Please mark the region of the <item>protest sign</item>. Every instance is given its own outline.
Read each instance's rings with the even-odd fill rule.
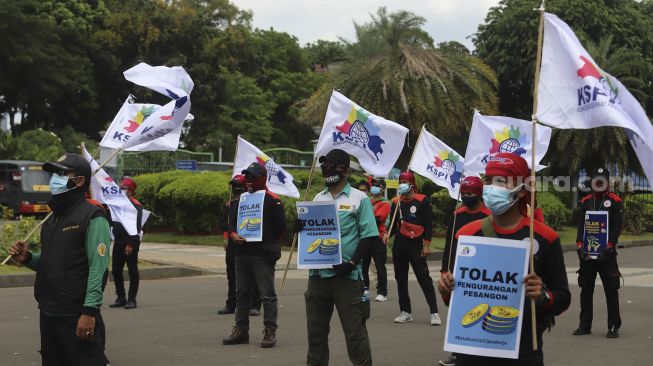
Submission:
[[[609,219],[607,211],[586,211],[584,223],[583,248],[583,253],[587,255],[592,259],[596,259],[605,249],[608,243],[608,229]]]
[[[341,241],[339,220],[335,201],[319,201],[317,202],[296,202],[298,219],[302,221],[304,225],[303,230],[299,232],[298,243],[298,256],[297,269],[314,269],[331,268],[333,265],[342,263]]]
[[[237,234],[244,238],[249,242],[261,242],[263,233],[263,209],[266,192],[265,190],[260,190],[253,193],[243,193],[240,197],[237,218]]]

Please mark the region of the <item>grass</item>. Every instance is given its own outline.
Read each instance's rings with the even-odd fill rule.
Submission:
[[[170,232],[156,232],[154,233],[145,233],[142,242],[159,243],[182,244],[213,246],[224,246],[224,240],[222,235],[187,235]]]

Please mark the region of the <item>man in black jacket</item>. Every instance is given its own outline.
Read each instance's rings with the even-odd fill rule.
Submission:
[[[242,171],[248,192],[253,193],[261,191],[265,192],[263,204],[262,241],[254,242],[248,241],[238,234],[237,221],[238,205],[232,208],[229,227],[229,234],[235,246],[236,258],[237,297],[236,322],[231,335],[223,340],[224,345],[249,343],[249,315],[252,292],[252,286],[255,282],[261,294],[264,316],[264,336],[260,347],[265,348],[273,347],[276,343],[276,335],[278,306],[274,283],[274,273],[276,261],[280,258],[281,252],[280,241],[286,230],[286,224],[284,207],[278,196],[266,189],[267,173],[266,168],[255,161],[246,169]]]
[[[85,200],[91,176],[91,165],[79,154],[67,153],[57,161],[45,163],[42,170],[53,174],[50,181],[52,200],[48,203],[54,213],[43,225],[41,231],[41,253],[31,253],[26,242],[17,242],[8,249],[14,264],[22,264],[37,272],[34,292],[40,311],[41,353],[43,366],[64,365],[76,365],[103,366],[109,363],[104,353],[105,330],[100,311],[103,300],[103,291],[108,275],[110,237],[108,221],[103,211]]]
[[[608,331],[606,335],[609,338],[618,338],[621,323],[618,294],[621,274],[618,268],[616,251],[623,218],[623,202],[617,195],[609,190],[609,171],[605,168],[599,168],[591,173],[591,187],[594,192],[584,197],[580,202],[577,233],[577,251],[580,263],[579,276],[578,282],[581,287],[581,307],[579,327],[572,333],[576,335],[583,335],[591,333],[593,313],[593,294],[597,272],[602,282],[606,298],[608,313]],[[585,217],[587,211],[603,211],[608,212],[608,241],[607,246],[597,259],[590,258],[587,254],[587,247],[588,243],[584,243]]]

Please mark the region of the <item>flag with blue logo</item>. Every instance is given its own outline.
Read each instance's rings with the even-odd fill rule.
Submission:
[[[117,184],[102,168],[91,177],[90,185],[92,198],[99,202],[108,206],[111,214],[112,221],[121,223],[129,235],[139,235],[137,228],[137,210],[126,195]],[[92,171],[96,171],[99,165],[92,157],[85,147],[83,150],[83,157],[90,163]]]
[[[523,157],[531,167],[532,135],[532,122],[524,120],[500,116],[485,116],[475,111],[465,156],[466,160],[464,166],[466,175],[477,175],[484,174],[487,163],[498,153],[511,153]],[[546,126],[536,125],[536,155],[536,170],[538,171],[546,167],[539,164],[544,157],[548,149],[552,133],[552,129]]]
[[[641,164],[649,183],[653,185],[653,126],[641,105],[620,81],[599,67],[588,52],[584,49],[571,28],[556,16],[545,12],[541,70],[538,86],[538,108],[536,112],[537,120],[550,126],[563,129],[584,129],[608,126],[622,127],[628,130],[629,140]]]
[[[371,113],[336,91],[333,91],[327,110],[322,130],[315,151],[316,156],[322,156],[334,149],[340,149],[357,158],[362,168],[368,173],[376,177],[386,177],[396,162],[404,146],[405,139],[408,129],[397,123]]]
[[[284,169],[273,160],[254,145],[239,136],[237,140],[237,152],[234,161],[234,169],[232,177],[239,174],[249,166],[252,162],[257,162],[261,165],[265,166],[268,175],[266,184],[268,189],[272,192],[277,194],[295,198],[299,198],[300,194],[293,182],[293,176]]]
[[[448,189],[449,193],[452,198],[457,199],[461,181],[463,176],[463,172],[464,158],[459,154],[440,140],[430,133],[423,127],[416,144],[408,168],[421,175],[429,179],[438,185]]]

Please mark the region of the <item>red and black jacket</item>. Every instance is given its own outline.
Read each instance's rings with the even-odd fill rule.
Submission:
[[[468,207],[463,205],[455,210],[451,217],[447,231],[445,246],[442,261],[441,273],[451,271],[455,262],[455,255],[452,255],[451,264],[449,264],[449,253],[456,253],[457,241],[453,242],[453,249],[452,246],[452,236],[460,230],[464,226],[474,221],[482,219],[492,214],[491,213],[488,208],[481,202],[480,208],[476,210],[472,210]],[[455,228],[454,225],[454,214],[455,218]]]
[[[416,194],[410,199],[402,199],[397,213],[397,217],[394,220],[394,224],[390,231],[390,236],[395,235],[393,250],[421,250],[423,247],[423,242],[430,242],[432,235],[432,210],[429,198],[422,194]],[[405,236],[400,233],[400,226],[402,221],[417,225],[423,226],[424,230],[421,236],[414,238],[410,238]],[[391,223],[392,217],[395,214],[397,198],[394,198],[391,208]]]
[[[586,211],[608,211],[608,246],[616,249],[621,231],[623,219],[623,211],[624,207],[622,199],[614,193],[606,191],[602,193],[593,193],[586,196],[580,200],[580,206],[578,212],[577,241],[577,248],[582,248],[583,244],[583,240],[585,217]]]
[[[386,221],[391,212],[391,208],[390,204],[387,200],[383,199],[376,200],[372,199],[371,202],[373,206],[374,215],[376,220],[379,233],[379,237],[383,237],[387,230],[385,224]]]
[[[553,229],[538,221],[534,221],[534,238],[536,242],[536,250],[534,255],[535,267],[535,272],[547,287],[550,301],[542,306],[538,305],[536,310],[538,349],[542,348],[542,334],[552,323],[552,317],[560,315],[569,307],[571,300],[563,254],[558,234]],[[517,226],[509,231],[492,224],[498,238],[503,239],[523,240],[530,237],[529,229],[530,218],[525,216]],[[533,353],[532,346],[532,332],[531,321],[525,319],[522,324],[520,347],[520,355],[527,355]],[[456,241],[462,235],[483,236],[482,225],[482,219],[468,224],[461,228],[456,235]],[[523,314],[531,314],[530,301],[525,301]],[[445,297],[444,301],[448,305],[449,299]]]

